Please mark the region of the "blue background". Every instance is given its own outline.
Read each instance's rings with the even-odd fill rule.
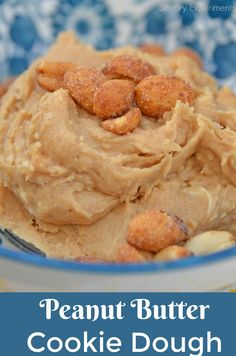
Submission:
[[[79,337],[83,330],[88,330],[91,335],[96,336],[100,330],[104,330],[107,337],[116,336],[122,339],[124,345],[118,355],[130,355],[131,339],[131,333],[135,331],[140,332],[145,332],[152,337],[162,336],[166,337],[171,336],[184,336],[188,338],[195,336],[204,336],[208,330],[212,332],[213,336],[221,337],[223,349],[221,355],[228,356],[235,354],[235,326],[236,314],[235,299],[236,295],[233,293],[203,294],[205,293],[189,294],[166,294],[168,293],[154,294],[150,293],[144,294],[136,294],[122,293],[110,294],[106,293],[64,294],[44,294],[46,293],[30,294],[25,293],[19,294],[1,294],[0,301],[0,355],[7,356],[21,356],[34,355],[31,351],[27,350],[27,339],[30,334],[36,331],[40,331],[50,336],[57,336],[63,338],[74,336]],[[128,307],[124,308],[126,316],[124,320],[99,320],[94,322],[83,320],[61,320],[56,313],[52,320],[46,320],[44,310],[39,307],[39,301],[46,298],[55,298],[59,300],[61,304],[80,304],[84,305],[89,304],[116,304],[121,300],[126,302]],[[207,313],[206,320],[137,320],[134,309],[129,307],[130,301],[137,298],[147,298],[154,304],[168,304],[174,301],[180,303],[182,300],[191,304],[210,304],[211,308]],[[152,355],[157,354],[150,349],[144,355]],[[66,351],[57,353],[61,355],[71,354]],[[47,356],[53,354],[45,351],[42,355]],[[112,355],[108,352],[104,352],[104,355]],[[172,355],[171,352],[166,355]],[[212,355],[218,355],[213,352]],[[92,355],[91,351],[88,355]]]
[[[235,75],[236,67],[236,13],[235,0],[95,0],[0,0],[0,78],[18,74],[25,70],[33,59],[44,53],[60,32],[69,29],[74,31],[83,42],[92,44],[99,49],[105,49],[130,43],[137,45],[144,42],[158,42],[170,52],[176,47],[186,45],[195,49],[204,57],[207,69],[221,79],[228,79]]]

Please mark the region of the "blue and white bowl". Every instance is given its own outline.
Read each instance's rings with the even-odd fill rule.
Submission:
[[[206,69],[218,78],[220,83],[227,84],[236,90],[236,5],[233,0],[121,0],[117,1],[109,0],[0,0],[0,79],[17,75],[26,69],[32,60],[43,53],[61,31],[68,29],[73,29],[84,42],[92,44],[99,49],[103,49],[130,44],[136,45],[146,42],[157,42],[170,51],[179,46],[189,46],[199,52],[204,59]],[[236,282],[236,248],[205,257],[196,257],[173,262],[139,265],[90,265],[46,259],[38,254],[27,245],[6,233],[1,233],[2,245],[0,249],[0,290],[19,291],[147,291],[194,291],[217,290],[228,288]]]

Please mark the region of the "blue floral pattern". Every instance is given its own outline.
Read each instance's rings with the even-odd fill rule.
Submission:
[[[111,14],[110,10],[105,1],[95,0],[58,0],[57,7],[55,12],[52,16],[52,25],[55,36],[60,32],[68,28],[74,30],[82,40],[95,46],[99,49],[105,49],[114,46],[114,40],[116,36],[116,18]]]
[[[221,80],[236,88],[236,1],[232,0],[200,0],[196,1],[190,0],[93,0],[0,0],[0,78],[18,74],[25,70],[32,60],[43,53],[61,31],[68,29],[74,30],[83,42],[92,44],[99,49],[105,49],[116,46],[120,46],[130,43],[137,45],[143,42],[158,42],[170,51],[179,46],[187,45],[195,49],[204,57],[207,69]]]

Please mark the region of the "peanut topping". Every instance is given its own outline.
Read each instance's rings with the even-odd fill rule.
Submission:
[[[165,55],[165,51],[161,46],[154,44],[144,44],[139,47],[143,52],[148,53],[152,55],[159,56],[163,56]]]
[[[203,67],[203,63],[201,58],[196,52],[189,48],[185,47],[175,50],[172,54],[172,56],[186,56],[188,57],[197,63],[202,70]]]
[[[172,246],[167,247],[155,255],[154,261],[171,261],[180,259],[188,257],[192,255],[192,254],[188,249],[183,246],[172,245]]]
[[[131,132],[138,127],[141,121],[141,111],[137,108],[131,108],[127,113],[120,117],[114,119],[110,119],[102,122],[102,127],[106,130],[118,135],[123,135],[127,134]]]
[[[236,242],[236,241],[232,234],[231,234],[227,231],[217,231],[213,230],[211,231],[207,231],[193,237],[187,242],[186,247],[196,255],[198,256],[205,255],[216,252],[224,250],[229,248],[235,246]]]
[[[78,67],[75,69],[73,69],[67,72],[64,77],[64,88],[68,89],[69,93],[80,106],[85,109],[90,113],[94,114],[93,103],[94,98],[94,94],[98,86],[106,80],[106,79],[102,72],[95,68]]]
[[[132,80],[138,82],[147,77],[156,73],[155,68],[151,64],[147,63],[136,57],[129,55],[122,55],[113,58],[109,64],[107,64],[103,70],[104,74],[113,78],[127,78]]]
[[[116,79],[112,80],[109,80],[103,83],[99,86],[95,92],[94,97],[93,107],[95,114],[99,117],[103,119],[107,119],[114,118],[120,116],[129,110],[131,106],[134,99],[134,85],[131,81],[127,80],[121,80]]]
[[[138,263],[145,262],[145,259],[139,251],[134,247],[126,243],[127,244],[122,245],[118,251],[117,258],[117,262],[124,263]]]
[[[76,64],[69,62],[49,62],[45,61],[36,66],[36,80],[39,85],[44,89],[50,91],[54,91],[59,89],[63,87],[63,78],[65,73],[69,70],[76,67]]]
[[[188,234],[187,229],[182,220],[174,216],[171,216],[164,212],[151,210],[137,216],[132,220],[129,226],[128,231],[128,239],[127,239],[130,244],[138,249],[151,252],[158,252],[167,247],[181,242],[186,240]]]
[[[153,75],[143,80],[136,86],[135,91],[135,99],[138,106],[144,115],[152,117],[157,117],[162,115],[166,112],[171,110],[175,105],[178,99],[185,103],[187,102],[190,104],[194,101],[195,97],[195,93],[189,84],[180,78],[163,76],[159,75]]]

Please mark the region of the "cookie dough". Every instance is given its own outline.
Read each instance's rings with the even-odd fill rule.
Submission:
[[[140,126],[128,135],[118,136],[102,128],[100,119],[78,106],[64,88],[48,93],[35,83],[35,67],[42,59],[38,60],[13,83],[0,103],[0,225],[11,230],[25,240],[32,243],[51,257],[74,259],[84,256],[97,257],[115,261],[119,246],[126,240],[127,228],[131,220],[138,214],[150,209],[159,209],[181,217],[188,228],[190,235],[212,229],[235,232],[236,204],[236,96],[227,88],[219,89],[215,80],[199,68],[198,64],[186,56],[154,56],[132,47],[127,47],[100,52],[89,46],[84,46],[70,33],[63,33],[42,60],[51,61],[68,61],[84,66],[102,67],[116,55],[130,54],[149,62],[156,70],[158,74],[178,77],[188,82],[196,93],[196,98],[191,105],[178,101],[172,111],[167,112],[158,120],[143,116]]]

